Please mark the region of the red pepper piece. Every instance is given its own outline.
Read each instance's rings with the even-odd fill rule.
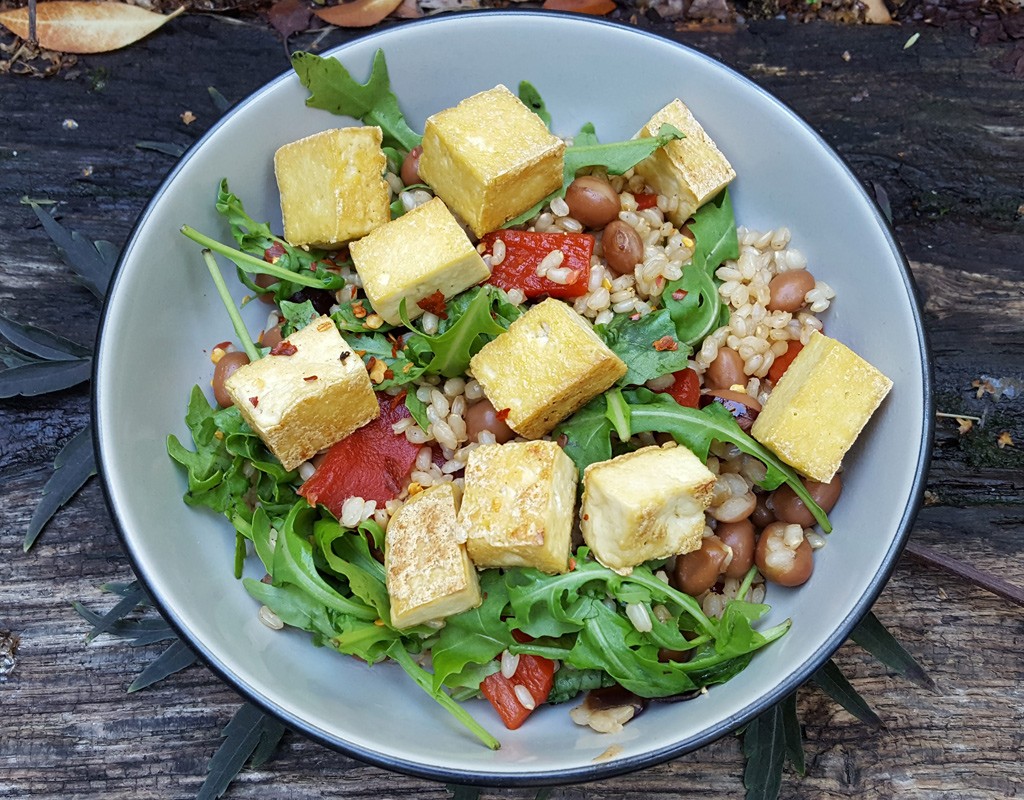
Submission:
[[[669,394],[676,402],[685,407],[698,408],[700,397],[700,382],[699,377],[693,369],[687,368],[672,374],[675,379],[673,384],[660,392]]]
[[[517,669],[511,678],[506,678],[499,672],[488,676],[481,684],[481,691],[501,717],[506,727],[511,730],[519,728],[533,710],[525,707],[516,695],[515,686],[522,685],[527,689],[538,707],[548,699],[553,683],[554,663],[551,659],[524,654],[519,657]]]
[[[391,426],[409,415],[406,405],[385,394],[377,394],[381,412],[379,417],[354,432],[331,447],[326,454],[313,476],[300,487],[299,492],[312,505],[322,504],[340,519],[342,505],[349,497],[361,497],[365,500],[376,500],[379,505],[398,496],[412,470],[420,446],[408,442],[404,434],[395,434]]]
[[[634,195],[634,198],[637,204],[637,210],[645,210],[657,206],[658,195],[651,193],[639,193]]]
[[[590,275],[590,262],[595,243],[594,235],[581,233],[546,233],[511,230],[499,230],[485,235],[480,242],[486,246],[486,253],[491,253],[495,241],[500,240],[504,242],[506,250],[505,258],[493,268],[488,282],[507,291],[514,288],[523,291],[526,297],[533,299],[544,295],[562,299],[579,297],[586,293]],[[564,256],[561,266],[575,272],[575,277],[570,283],[560,284],[537,275],[536,268],[552,250],[561,250]]]
[[[768,377],[773,384],[779,381],[792,362],[803,348],[803,346],[799,341],[793,340],[789,344],[785,353],[774,360],[771,367],[769,368]]]

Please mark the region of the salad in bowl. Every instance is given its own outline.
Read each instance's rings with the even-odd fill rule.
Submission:
[[[236,134],[267,118],[266,139],[243,164],[226,146],[198,148],[169,183],[160,218],[174,214],[173,263],[198,308],[176,307],[190,323],[155,403],[168,432],[161,464],[149,459],[130,477],[112,451],[121,429],[100,414],[100,446],[109,496],[141,575],[185,634],[235,685],[302,731],[378,764],[437,777],[519,783],[594,777],[668,757],[728,730],[788,689],[832,647],[881,579],[900,541],[891,531],[874,543],[868,574],[843,585],[833,549],[878,515],[846,509],[866,496],[860,464],[903,411],[905,379],[842,315],[850,287],[780,207],[753,206],[748,175],[760,171],[707,103],[708,87],[646,94],[613,113],[504,67],[484,70],[468,92],[430,100],[401,91],[411,71],[402,40],[428,25],[355,45],[337,57],[296,53],[294,72],[230,118]],[[103,331],[107,363],[133,356],[106,332],[145,327],[123,269]],[[125,490],[147,470],[154,476],[156,512],[175,536],[132,542],[143,527]],[[124,406],[121,387],[99,381],[98,408]],[[818,618],[823,598],[840,610],[842,620]],[[554,17],[552,23],[591,31],[593,23]],[[596,24],[597,39],[625,32]]]

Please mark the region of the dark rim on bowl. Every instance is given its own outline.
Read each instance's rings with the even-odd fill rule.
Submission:
[[[540,786],[590,781],[619,775],[652,766],[700,748],[734,730],[796,690],[842,645],[861,618],[868,612],[891,576],[922,501],[933,439],[934,405],[930,355],[923,327],[921,298],[904,254],[889,223],[856,178],[853,182],[871,209],[897,261],[909,297],[923,369],[922,378],[924,411],[916,472],[907,506],[897,525],[894,538],[866,592],[811,658],[784,677],[774,690],[692,738],[636,756],[576,768],[528,774],[476,772],[433,767],[388,756],[325,735],[249,686],[215,657],[203,643],[190,637],[184,624],[142,569],[112,500],[113,493],[104,466],[104,446],[97,414],[101,401],[98,379],[108,312],[124,263],[124,256],[159,199],[191,157],[237,109],[248,104],[294,74],[289,70],[238,103],[182,156],[154,194],[133,227],[114,274],[101,315],[92,380],[92,429],[104,498],[135,573],[178,636],[197,652],[207,666],[248,700],[307,737],[365,762],[414,776],[454,783],[495,786]],[[735,79],[750,86],[792,115],[846,172],[853,174],[845,160],[793,109],[738,72],[714,58],[674,40],[614,21],[554,12],[481,10],[422,20],[371,33],[323,53],[327,57],[342,54],[350,45],[388,36],[389,32],[410,25],[456,25],[473,17],[496,16],[534,17],[539,23],[555,18],[571,19],[577,23],[614,28],[688,50],[697,57],[729,72]]]

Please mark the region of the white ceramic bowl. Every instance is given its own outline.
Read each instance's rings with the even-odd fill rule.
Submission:
[[[376,765],[438,779],[491,785],[542,784],[594,779],[650,765],[699,747],[734,729],[796,688],[840,645],[880,592],[901,549],[921,496],[931,437],[930,384],[920,310],[905,261],[878,210],[837,155],[797,116],[756,85],[707,56],[654,36],[602,21],[545,13],[511,12],[442,17],[384,30],[332,52],[363,80],[376,49],[385,49],[393,87],[413,127],[421,129],[426,116],[480,90],[529,79],[545,98],[557,132],[568,135],[590,120],[604,141],[630,137],[652,113],[676,95],[684,99],[737,169],[732,194],[739,223],[762,229],[787,224],[816,276],[834,286],[838,297],[826,317],[827,329],[894,379],[896,386],[848,458],[844,496],[832,515],[835,531],[817,557],[814,578],[800,590],[771,589],[769,625],[791,616],[792,632],[757,655],[749,670],[691,702],[654,705],[617,735],[601,735],[571,723],[567,706],[544,708],[518,731],[508,732],[481,706],[470,707],[503,741],[499,752],[487,751],[392,664],[373,667],[312,645],[304,631],[272,631],[258,621],[255,603],[232,577],[234,537],[226,520],[183,505],[184,475],[165,453],[166,433],[189,442],[183,420],[189,388],[210,381],[209,347],[234,335],[196,247],[177,232],[182,223],[230,239],[213,206],[218,179],[225,175],[254,218],[280,224],[271,154],[284,143],[340,123],[338,117],[305,107],[306,92],[292,73],[282,76],[236,107],[184,156],[145,211],[125,249],[105,309],[95,377],[95,435],[107,498],[137,573],[175,628],[225,680],[298,731]],[[258,331],[267,307],[251,304],[251,328]]]

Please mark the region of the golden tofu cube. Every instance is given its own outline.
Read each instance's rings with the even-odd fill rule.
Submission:
[[[658,194],[677,199],[677,207],[669,216],[674,225],[681,226],[702,205],[713,198],[737,176],[727,160],[684,103],[676,99],[655,114],[637,135],[638,139],[656,136],[663,124],[671,124],[684,134],[684,138],[671,141],[635,166],[635,170]]]
[[[752,436],[769,448],[784,461],[812,480],[830,482],[841,465],[842,459],[891,388],[892,381],[846,346],[816,331],[776,385],[751,428]]]
[[[397,628],[406,628],[447,617],[478,606],[482,602],[478,579],[465,545],[465,534],[457,520],[456,498],[453,483],[442,483],[433,486],[414,496],[397,511],[388,524],[385,546],[385,574],[390,603],[391,624]]]
[[[239,368],[225,381],[225,388],[247,423],[288,470],[294,469],[320,451],[339,441],[379,415],[379,406],[365,365],[341,336],[334,322],[328,316],[321,316],[274,348],[278,355],[269,355]]]
[[[469,226],[479,238],[530,208],[562,185],[565,143],[549,132],[542,120],[502,84],[492,89],[469,97],[456,106],[437,113],[427,119],[422,144],[423,150],[419,165],[419,175]]]
[[[285,145],[276,151],[274,162],[281,203],[285,239],[293,245],[336,248],[349,241],[363,236],[390,219],[390,191],[383,175],[386,169],[386,158],[381,148],[382,134],[380,127],[367,126],[327,130]]]
[[[581,514],[581,530],[585,541],[599,562],[620,574],[629,574],[633,567],[649,560],[665,558],[699,549],[705,526],[705,511],[711,503],[716,477],[697,456],[686,447],[669,444],[664,447],[651,446],[586,466],[583,478],[584,487]]]
[[[491,273],[465,232],[441,199],[433,199],[381,227],[350,246],[350,254],[367,296],[377,314],[390,324],[401,324],[400,305],[402,300],[406,300],[406,312],[411,320],[424,313],[418,302],[438,291],[447,299],[487,279]]]
[[[478,568],[501,567],[532,567],[547,573],[563,573],[568,570],[578,474],[574,463],[554,441],[537,441],[484,445],[470,452],[466,468],[464,496],[459,517],[468,537],[467,546],[470,557]]]
[[[471,370],[496,410],[508,409],[507,424],[524,438],[535,439],[547,434],[561,421],[611,386],[627,372],[627,366],[596,334],[589,323],[570,306],[559,300],[550,298],[533,307],[512,323],[509,329],[484,346],[471,360]]]

